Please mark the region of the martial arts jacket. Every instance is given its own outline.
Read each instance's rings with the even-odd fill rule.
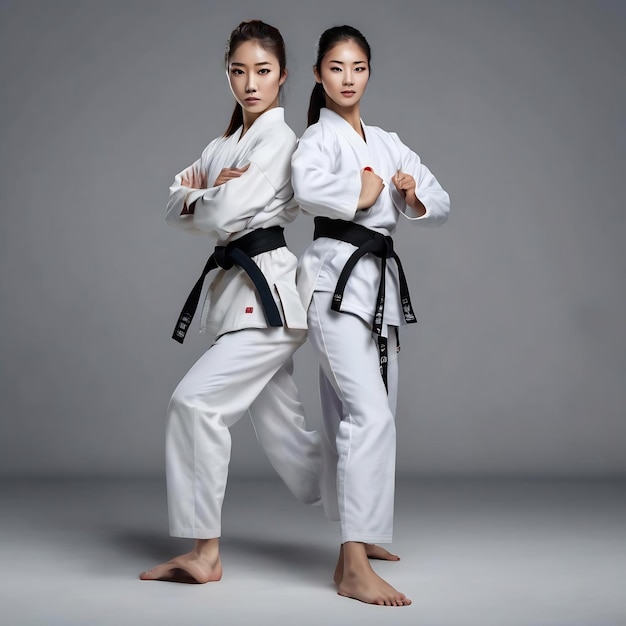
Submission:
[[[254,230],[289,223],[296,217],[299,209],[293,197],[290,160],[296,145],[296,137],[284,120],[284,108],[278,107],[262,113],[242,137],[242,126],[230,137],[218,137],[207,146],[198,160],[188,168],[177,174],[170,190],[166,219],[169,224],[188,231],[213,234],[219,245],[224,245]],[[235,266],[227,270],[221,269],[214,273],[205,298],[200,325],[201,329],[217,336],[245,328],[266,328],[267,324],[260,299],[250,279],[242,269]],[[285,326],[295,329],[306,329],[306,314],[294,285],[298,259],[284,247],[252,257],[263,273],[272,291]],[[249,164],[249,168],[239,177],[218,186],[211,186],[223,168],[241,168]],[[206,176],[208,189],[193,189],[182,185],[182,177],[197,178]],[[195,202],[194,215],[180,215],[184,207]],[[191,273],[188,279],[191,287],[195,278]],[[207,257],[213,251],[207,248]]]
[[[397,135],[362,123],[366,141],[339,114],[322,107],[319,121],[305,131],[292,158],[292,180],[296,201],[305,213],[354,222],[387,236],[393,235],[400,219],[405,219],[414,224],[429,226],[442,224],[447,218],[449,210],[449,197],[418,155],[401,142]],[[300,261],[298,287],[304,307],[308,307],[314,291],[334,292],[340,272],[356,248],[351,244],[331,238],[318,238],[310,244]],[[372,324],[380,277],[380,259],[368,254],[356,264],[346,285],[341,310],[357,315],[368,323]],[[390,258],[387,265],[384,324],[396,326],[405,323],[400,297],[397,264]],[[356,210],[361,189],[361,170],[367,166],[383,179],[385,187],[372,207],[366,210]],[[426,208],[426,213],[418,218],[390,179],[399,170],[412,175],[416,182],[416,195]]]

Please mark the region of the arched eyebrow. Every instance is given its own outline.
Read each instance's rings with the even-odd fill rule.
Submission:
[[[338,60],[334,60],[332,59],[328,61],[331,63],[336,63],[342,65],[344,65],[344,62]],[[353,65],[364,64],[365,64],[365,61],[357,61],[353,62]]]
[[[255,64],[254,66],[270,65],[272,64],[268,61],[264,61],[266,62],[260,62]],[[231,62],[230,65],[233,66],[238,66],[245,67],[245,64],[243,63],[235,62]]]

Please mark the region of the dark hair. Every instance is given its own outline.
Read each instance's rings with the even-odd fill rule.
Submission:
[[[248,20],[240,23],[232,32],[226,47],[225,56],[225,63],[227,68],[231,56],[240,45],[247,41],[256,41],[261,47],[275,55],[279,62],[281,77],[286,68],[286,54],[284,40],[278,29],[259,20]],[[243,112],[240,104],[236,103],[229,125],[224,135],[229,138],[243,123]]]
[[[371,52],[369,44],[363,34],[356,29],[348,25],[336,26],[326,30],[319,38],[317,46],[317,57],[315,65],[316,70],[321,74],[320,67],[323,59],[327,52],[341,42],[346,41],[353,41],[359,46],[367,56],[368,66],[370,65],[371,57]],[[319,119],[321,108],[326,107],[325,94],[321,83],[316,83],[312,92],[308,112],[308,126],[316,123]]]

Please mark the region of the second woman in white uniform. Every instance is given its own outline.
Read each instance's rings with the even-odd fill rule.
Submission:
[[[375,574],[367,559],[368,544],[392,541],[395,461],[395,410],[397,386],[397,328],[415,320],[404,276],[390,237],[399,222],[416,225],[437,225],[445,221],[449,210],[449,197],[417,155],[400,141],[397,135],[363,123],[360,117],[360,102],[368,82],[370,69],[370,47],[361,32],[349,26],[327,29],[320,38],[314,71],[317,83],[311,97],[309,124],[292,159],[292,177],[295,196],[302,209],[315,217],[315,239],[301,258],[298,288],[308,312],[309,338],[320,359],[320,388],[328,451],[322,495],[328,517],[341,520],[341,547],[335,578],[339,593],[365,602],[397,606],[411,604],[409,599]]]
[[[298,498],[310,504],[320,499],[318,480],[319,434],[306,431],[297,390],[291,376],[291,356],[306,339],[306,315],[295,285],[297,258],[286,248],[281,227],[295,218],[298,211],[292,191],[290,160],[297,142],[294,134],[284,121],[283,109],[278,106],[280,87],[286,78],[284,42],[278,30],[259,21],[243,22],[231,35],[226,57],[228,79],[237,104],[228,132],[208,144],[200,159],[175,177],[167,209],[167,221],[174,226],[194,232],[214,234],[218,245],[177,322],[173,338],[182,343],[194,313],[206,271],[217,270],[209,287],[202,315],[201,328],[216,336],[215,342],[190,370],[173,393],[168,411],[166,443],[166,466],[170,535],[195,539],[193,550],[140,574],[142,579],[204,583],[222,578],[219,544],[222,503],[226,485],[231,444],[229,428],[248,411],[258,438],[275,469]]]

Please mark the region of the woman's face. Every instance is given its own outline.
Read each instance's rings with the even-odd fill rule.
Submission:
[[[327,106],[334,110],[336,106],[340,109],[351,108],[358,104],[364,93],[369,79],[369,66],[366,54],[360,46],[351,39],[338,44],[327,52],[323,58],[319,68],[314,68],[316,80],[322,83],[326,96],[332,102],[327,102]]]
[[[238,103],[242,106],[244,113],[244,119],[252,121],[266,111],[277,106],[279,97],[279,89],[285,80],[287,75],[286,71],[281,74],[279,62],[276,56],[262,47],[257,41],[251,40],[240,44],[230,56],[227,71],[228,78],[231,90]]]

